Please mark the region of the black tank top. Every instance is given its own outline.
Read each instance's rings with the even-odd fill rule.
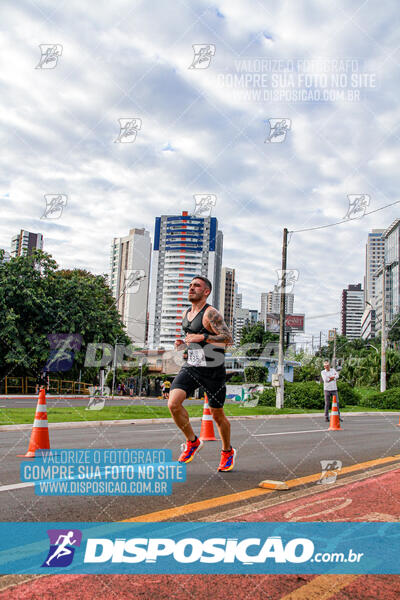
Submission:
[[[225,349],[205,341],[193,343],[188,344],[188,354],[187,365],[192,366],[213,368],[225,368],[225,362],[224,358],[225,354]],[[189,309],[186,312],[182,321],[182,328],[185,334],[202,334],[207,333],[212,334],[214,333],[203,326],[203,317],[205,312],[210,305],[206,303],[202,308],[190,322],[187,316]],[[197,356],[198,364],[194,358],[191,362],[191,357]],[[203,357],[201,351],[199,354],[199,350],[203,350]]]

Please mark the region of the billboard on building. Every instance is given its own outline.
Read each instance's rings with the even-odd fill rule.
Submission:
[[[305,314],[285,314],[285,332],[290,333],[300,332],[304,332]],[[275,333],[279,333],[279,313],[267,313],[266,318],[266,330]]]

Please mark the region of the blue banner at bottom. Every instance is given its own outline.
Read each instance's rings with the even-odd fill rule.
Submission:
[[[400,574],[400,523],[336,523],[218,522],[210,523],[188,522],[136,523],[64,523],[58,522],[40,523],[2,522],[0,526],[0,574],[103,573],[160,574],[294,574]]]

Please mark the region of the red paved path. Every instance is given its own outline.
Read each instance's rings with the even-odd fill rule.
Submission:
[[[285,597],[295,600],[327,600],[331,598],[338,600],[398,600],[400,596],[400,576],[336,576],[288,575],[242,576],[238,575],[220,576],[205,575],[153,576],[102,575],[96,576],[74,575],[53,575],[11,588],[0,593],[0,600],[89,600],[101,598],[157,600],[189,598],[195,600],[213,600],[217,599],[242,600],[278,600]],[[344,521],[394,521],[400,519],[400,469],[372,478],[330,490],[328,486],[321,486],[321,493],[310,497],[300,498],[276,507],[256,511],[239,519],[250,521]]]
[[[329,485],[321,485],[321,493],[310,497],[305,497],[274,507],[254,512],[237,519],[243,521],[382,521],[395,521],[400,520],[400,469],[379,476],[334,489],[329,490]]]

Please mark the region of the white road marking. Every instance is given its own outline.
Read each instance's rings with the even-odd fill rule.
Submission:
[[[178,429],[176,430],[172,428],[167,429],[165,428],[163,429],[143,430],[141,431],[137,430],[137,432],[135,429],[135,433],[142,433],[155,432],[172,431],[179,431]],[[138,426],[141,427],[143,426]]]
[[[253,434],[252,437],[269,436],[285,435],[294,434],[312,433],[317,432],[327,432],[330,430],[326,428],[325,429],[311,430],[305,430],[295,431],[283,432],[267,433],[257,434]]]
[[[5,491],[17,489],[27,487],[33,487],[35,483],[31,482],[24,482],[22,483],[12,484],[8,485],[0,486],[0,492]]]

